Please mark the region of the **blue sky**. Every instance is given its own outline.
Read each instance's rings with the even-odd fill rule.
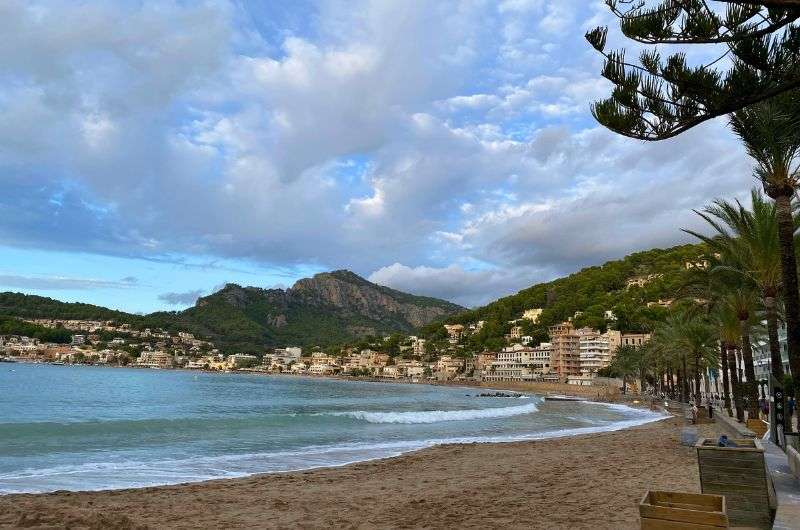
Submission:
[[[710,123],[666,143],[646,144],[613,135],[593,122],[588,105],[610,91],[599,75],[600,59],[582,38],[586,29],[610,22],[604,2],[583,0],[425,1],[306,1],[106,2],[11,0],[0,5],[0,31],[12,45],[0,54],[0,288],[141,311],[184,308],[227,281],[264,287],[285,286],[316,272],[345,267],[384,285],[473,305],[632,251],[687,241],[679,228],[699,225],[691,212],[715,197],[742,196],[753,183],[745,156],[722,122]],[[612,28],[611,46],[626,43]]]

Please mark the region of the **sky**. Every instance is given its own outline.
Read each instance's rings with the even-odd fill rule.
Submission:
[[[647,143],[616,136],[593,121],[589,103],[608,95],[611,86],[600,77],[601,58],[582,38],[587,29],[613,22],[602,0],[487,0],[151,1],[5,0],[0,7],[0,209],[0,288],[140,312],[183,309],[228,282],[264,287],[283,287],[320,271],[347,268],[379,284],[472,306],[631,252],[692,241],[679,229],[700,227],[694,212],[715,198],[744,197],[754,184],[748,159],[721,119],[667,141]],[[611,27],[610,47],[630,45]]]

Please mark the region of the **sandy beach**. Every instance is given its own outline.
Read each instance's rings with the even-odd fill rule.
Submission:
[[[621,431],[542,441],[441,446],[388,459],[354,464],[348,466],[182,485],[112,491],[0,496],[0,528],[55,528],[523,528],[639,528],[637,503],[648,488],[698,492],[699,484],[694,450],[679,444],[682,419],[674,418]],[[715,425],[701,427],[713,433]]]

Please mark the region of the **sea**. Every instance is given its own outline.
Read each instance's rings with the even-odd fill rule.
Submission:
[[[239,373],[208,373],[187,371],[13,363],[0,363],[0,494],[65,490],[100,490],[182,483],[346,464],[392,456],[440,444],[502,442],[554,438],[621,429],[662,419],[661,414],[620,405],[589,402],[545,401],[542,396],[527,393],[521,397],[479,397],[488,389]]]

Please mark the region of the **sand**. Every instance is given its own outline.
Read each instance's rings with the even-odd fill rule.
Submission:
[[[695,451],[679,444],[682,419],[674,418],[626,430],[544,441],[440,446],[393,458],[330,468],[182,485],[114,491],[0,496],[0,527],[57,528],[383,528],[550,528],[639,528],[638,503],[647,489],[698,492],[699,482]],[[714,433],[715,425],[703,426],[701,435]]]

